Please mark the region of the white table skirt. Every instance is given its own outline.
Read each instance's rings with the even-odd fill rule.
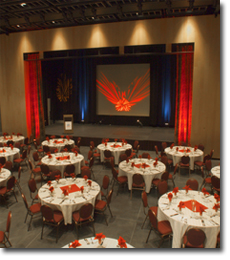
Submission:
[[[79,248],[121,248],[118,245],[118,239],[115,239],[106,237],[103,242],[102,246],[100,246],[97,239],[94,239],[94,237],[92,237],[88,238],[79,240],[79,243],[82,245],[78,247],[76,247],[76,249]],[[127,248],[134,248],[134,247],[127,243],[126,242]],[[71,243],[64,246],[61,248],[69,248],[69,246],[72,242]]]
[[[0,143],[5,144],[3,143],[7,143],[7,141],[11,140],[15,143],[17,143],[17,142],[21,144],[25,143],[24,142],[25,137],[20,135],[21,136],[14,135],[10,136],[12,135],[8,135],[7,137],[6,135],[6,140],[2,135],[0,138]]]
[[[19,149],[14,147],[12,151],[11,147],[2,147],[4,148],[0,148],[0,157],[5,157],[6,159],[6,161],[11,161],[13,164],[14,159],[16,159],[20,157],[20,151]],[[5,151],[5,152],[2,151],[6,150]]]
[[[195,151],[194,152],[194,148],[190,147],[177,146],[174,146],[172,149],[169,147],[165,148],[165,153],[167,154],[168,158],[173,160],[173,164],[174,166],[178,163],[180,162],[182,156],[189,156],[190,158],[190,169],[193,170],[194,170],[194,162],[197,161],[203,161],[203,151],[202,151],[198,149]],[[190,149],[190,153],[189,151],[188,153],[183,151],[182,152],[179,150],[188,150],[186,149]],[[176,149],[178,147],[178,151],[177,153]]]
[[[127,176],[128,180],[128,187],[130,191],[132,188],[132,178],[135,173],[139,173],[142,174],[145,182],[146,192],[149,193],[151,189],[152,181],[155,178],[161,178],[162,173],[164,173],[166,169],[165,165],[161,162],[158,161],[158,163],[156,167],[153,166],[153,163],[156,161],[152,159],[147,159],[143,158],[139,159],[140,158],[136,158],[128,161],[130,162],[128,164],[126,161],[122,161],[119,165],[119,169],[118,176]],[[134,167],[131,166],[132,162],[136,164],[140,164],[145,163],[145,164],[150,166],[151,167],[141,168],[143,167],[138,168],[134,166]]]
[[[71,145],[72,149],[73,148],[75,144],[74,140],[70,139],[69,142],[67,139],[63,138],[58,138],[60,139],[50,139],[49,143],[47,140],[46,140],[42,142],[42,146],[49,146],[51,148],[57,148],[58,150],[59,153],[63,147],[64,148],[65,145]],[[59,143],[54,143],[57,142]]]
[[[79,210],[81,206],[87,203],[91,203],[94,207],[96,199],[101,199],[100,186],[96,182],[92,181],[91,188],[87,185],[86,181],[82,178],[76,178],[74,179],[70,178],[67,179],[60,179],[58,183],[56,181],[52,181],[51,187],[52,185],[54,188],[54,192],[52,197],[49,190],[50,186],[47,184],[43,185],[39,190],[38,195],[41,201],[42,206],[44,204],[50,206],[54,210],[58,210],[62,211],[65,225],[68,224],[72,224],[72,212]],[[79,191],[70,193],[64,200],[64,196],[60,187],[72,185],[75,184],[79,187],[84,186],[83,197],[81,191]]]
[[[109,150],[111,151],[113,156],[114,156],[114,163],[118,165],[119,161],[119,156],[123,153],[125,153],[125,150],[130,149],[132,149],[132,145],[128,144],[124,144],[122,147],[122,142],[108,142],[106,147],[105,144],[99,144],[97,147],[100,153],[100,158],[101,162],[104,162],[104,152],[105,150]],[[116,148],[112,146],[114,146],[114,145],[114,144],[120,146]]]
[[[216,177],[220,178],[220,166],[216,166],[212,168],[211,171],[212,175],[216,176]]]
[[[11,175],[11,173],[8,169],[2,168],[0,174],[0,187],[6,186],[8,180]]]
[[[189,190],[188,195],[185,194],[185,190],[180,190],[178,196],[173,195],[173,200],[172,198],[171,204],[168,204],[169,200],[167,195],[168,193],[161,196],[158,202],[158,211],[157,215],[158,221],[168,220],[170,223],[173,231],[173,235],[172,248],[180,248],[182,244],[184,234],[188,227],[191,228],[193,227],[201,229],[205,232],[206,236],[205,248],[215,248],[216,246],[217,236],[220,230],[220,214],[219,210],[217,213],[212,209],[216,201],[213,195],[205,198],[202,192],[200,192]],[[180,201],[188,201],[190,200],[194,200],[209,208],[202,214],[201,218],[199,212],[193,212],[186,207],[182,209],[180,214],[178,206]],[[202,220],[204,223],[203,225]]]
[[[69,153],[63,152],[65,153],[59,153],[51,154],[52,156],[51,160],[50,158],[49,160],[48,155],[44,156],[41,161],[44,164],[48,165],[50,170],[60,170],[63,178],[64,175],[64,171],[66,166],[70,164],[73,164],[75,167],[75,173],[76,175],[81,173],[81,167],[85,165],[85,163],[83,155],[79,154],[76,157],[74,153]],[[69,154],[70,158],[69,160],[58,160],[55,158],[62,156],[68,156]]]

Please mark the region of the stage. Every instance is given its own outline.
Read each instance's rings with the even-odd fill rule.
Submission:
[[[103,138],[108,138],[112,140],[116,138],[119,139],[123,138],[127,140],[131,145],[136,140],[140,141],[141,150],[154,150],[154,146],[157,145],[159,150],[161,149],[161,143],[166,141],[168,145],[174,142],[174,128],[165,127],[137,126],[122,126],[114,125],[92,124],[79,124],[75,123],[73,126],[73,133],[69,134],[68,135],[71,135],[76,142],[78,137],[81,137],[81,145],[85,146],[89,146],[90,140],[94,141],[96,145],[100,144]],[[67,135],[64,132],[64,123],[56,123],[45,127],[45,132],[47,136],[54,135],[58,136],[63,135]]]

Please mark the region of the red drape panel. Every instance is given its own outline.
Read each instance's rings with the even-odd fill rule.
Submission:
[[[184,52],[188,51],[192,53],[181,53],[177,54],[177,78],[176,95],[175,128],[175,143],[179,144],[183,142],[183,143],[190,144],[191,131],[192,117],[192,99],[193,77],[193,46],[187,46],[181,47],[180,45],[180,52]]]
[[[28,137],[35,138],[40,138],[41,134],[44,130],[44,115],[42,102],[41,87],[41,77],[42,79],[41,70],[41,61],[35,59],[39,59],[39,54],[29,54],[28,59],[25,63],[25,84],[26,106],[27,128],[27,133]]]

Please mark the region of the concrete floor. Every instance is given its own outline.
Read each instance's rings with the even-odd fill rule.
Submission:
[[[108,210],[106,212],[108,223],[108,227],[106,224],[103,217],[99,215],[95,215],[95,230],[97,234],[103,232],[107,237],[116,238],[121,236],[130,244],[136,248],[143,248],[148,249],[157,248],[158,244],[155,240],[159,237],[152,231],[148,243],[145,243],[150,228],[149,221],[146,221],[144,228],[140,229],[144,219],[143,209],[140,191],[134,191],[133,194],[132,201],[130,198],[130,193],[127,188],[119,192],[117,196],[116,192],[118,187],[115,185],[111,203],[112,218]],[[41,241],[41,230],[42,220],[40,216],[34,219],[31,226],[31,230],[27,231],[29,220],[28,218],[25,224],[26,209],[19,191],[17,189],[16,193],[18,201],[16,203],[13,195],[7,198],[7,203],[10,209],[7,209],[2,200],[0,202],[0,230],[5,230],[6,221],[9,210],[12,212],[12,223],[10,233],[10,240],[14,248],[44,248],[55,249],[60,248],[74,240],[77,239],[76,230],[73,224],[61,227],[59,233],[59,239],[57,244],[55,240],[56,230],[50,227],[45,227],[43,239]],[[106,174],[112,177],[111,168],[104,168],[100,162],[95,162],[93,169],[97,181],[101,186],[103,177]],[[21,183],[22,190],[30,204],[31,202],[28,185],[28,181],[30,176],[27,168],[24,165],[20,183]],[[175,180],[177,186],[181,189],[185,185],[189,173],[183,172]],[[157,192],[153,188],[148,195],[148,202],[151,207],[157,205]],[[81,235],[79,239],[92,236],[92,231],[90,227],[83,226],[79,233]],[[191,177],[196,178],[201,185],[202,179],[201,175],[198,171],[191,173]],[[86,159],[89,147],[82,146],[81,148],[81,152]],[[171,248],[171,243],[167,239],[162,246],[164,248]],[[214,159],[212,162],[212,166],[218,165],[219,161]],[[156,157],[155,152],[149,151],[152,158]],[[169,191],[173,188],[171,182],[169,182]],[[40,187],[40,180],[37,178],[37,186]],[[145,151],[139,151],[140,154]],[[208,186],[206,190],[210,191]],[[14,176],[16,176],[16,172],[14,172]]]

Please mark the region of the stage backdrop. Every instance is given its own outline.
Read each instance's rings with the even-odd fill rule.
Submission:
[[[49,59],[42,61],[43,91],[43,100],[46,120],[48,118],[47,105],[47,99],[50,98],[51,102],[51,113],[50,118],[54,121],[63,119],[63,114],[73,114],[74,118],[74,122],[97,123],[123,125],[137,125],[137,120],[141,121],[144,126],[163,126],[168,125],[174,128],[175,118],[176,60],[176,55],[164,54],[135,55],[125,55],[85,56]]]

